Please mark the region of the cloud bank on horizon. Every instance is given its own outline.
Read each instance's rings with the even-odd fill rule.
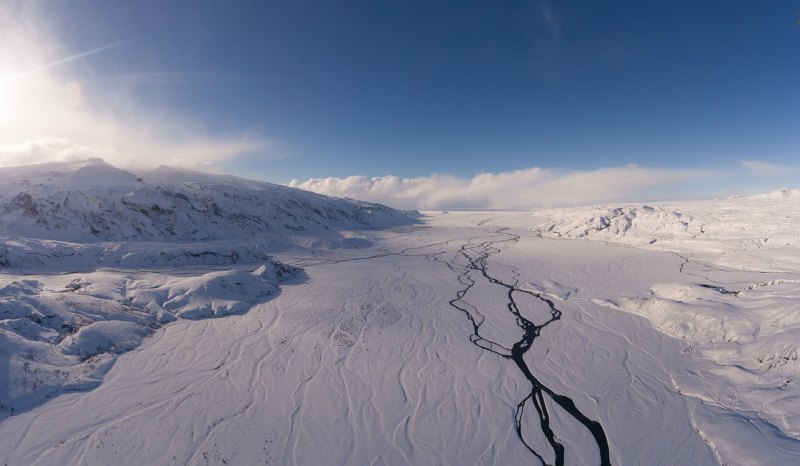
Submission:
[[[493,208],[497,209],[536,208],[631,200],[646,195],[648,191],[663,187],[716,176],[717,172],[705,170],[656,169],[640,167],[636,164],[619,167],[603,168],[588,171],[546,169],[537,167],[501,173],[483,173],[467,178],[436,174],[424,177],[402,178],[394,176],[372,177],[361,176],[314,178],[304,181],[292,180],[289,186],[333,196],[368,200],[399,208],[431,210],[462,208]]]
[[[13,1],[0,6],[0,166],[8,166],[86,158],[100,155],[110,163],[124,167],[165,165],[219,169],[221,162],[243,154],[266,150],[269,141],[249,134],[221,137],[210,135],[197,122],[167,111],[144,108],[120,90],[101,89],[90,79],[82,79],[79,73],[67,73],[70,64],[97,54],[124,53],[125,43],[106,44],[84,51],[69,51],[64,49],[56,38],[48,34],[49,28],[37,3]]]
[[[752,175],[760,177],[778,177],[795,172],[797,168],[794,166],[786,164],[779,164],[762,161],[745,160],[741,162],[743,168]]]

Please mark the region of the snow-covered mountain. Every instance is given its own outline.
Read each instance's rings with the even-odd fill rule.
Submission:
[[[414,213],[399,211],[378,204],[330,197],[283,186],[222,175],[213,175],[166,167],[134,174],[111,166],[98,158],[83,161],[41,164],[0,169],[0,266],[19,268],[33,267],[65,270],[90,269],[97,266],[147,267],[169,265],[217,265],[246,262],[257,263],[267,259],[263,251],[297,245],[326,244],[330,247],[351,247],[368,243],[348,232],[414,223]]]
[[[17,235],[31,238],[78,242],[127,241],[201,241],[251,239],[255,236],[322,232],[375,226],[382,227],[410,223],[411,219],[407,214],[378,204],[329,197],[288,187],[227,176],[211,175],[164,167],[136,174],[113,167],[98,158],[78,162],[54,163],[0,169],[0,235]]]

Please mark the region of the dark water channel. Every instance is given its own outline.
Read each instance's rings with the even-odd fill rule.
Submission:
[[[568,447],[561,442],[553,428],[548,408],[557,405],[587,429],[596,442],[600,455],[600,465],[611,466],[608,440],[601,424],[589,418],[578,409],[571,398],[555,392],[540,381],[533,373],[524,357],[542,330],[560,319],[562,314],[553,301],[538,293],[518,288],[518,275],[515,269],[512,281],[506,282],[490,274],[487,265],[489,257],[500,250],[497,245],[504,243],[516,243],[520,237],[501,229],[495,233],[502,234],[497,239],[463,245],[456,255],[456,259],[466,261],[466,267],[457,265],[456,260],[448,262],[442,259],[440,254],[429,255],[431,260],[444,263],[454,272],[459,274],[458,280],[464,287],[457,292],[456,298],[450,301],[450,305],[463,313],[472,325],[473,332],[469,339],[477,346],[513,362],[530,384],[531,391],[517,406],[515,420],[516,431],[519,438],[530,452],[544,465],[548,465],[541,452],[537,451],[526,438],[522,423],[526,409],[532,405],[539,418],[539,427],[555,457],[554,466],[565,466],[565,454]],[[510,348],[483,337],[480,332],[486,316],[476,307],[463,299],[474,286],[476,274],[490,283],[506,289],[506,308],[514,318],[523,335]],[[517,296],[526,294],[546,305],[549,312],[549,319],[537,325],[522,315],[518,306]]]

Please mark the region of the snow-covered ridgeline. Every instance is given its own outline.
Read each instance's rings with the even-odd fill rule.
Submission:
[[[148,241],[188,242],[243,239],[273,235],[328,233],[341,230],[391,226],[411,223],[411,218],[405,213],[377,204],[328,197],[288,187],[231,177],[201,174],[164,167],[138,174],[114,168],[97,158],[80,162],[48,164],[0,169],[0,234],[71,242]]]

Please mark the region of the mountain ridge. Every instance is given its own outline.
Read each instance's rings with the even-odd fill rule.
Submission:
[[[80,161],[51,163],[14,167],[0,168],[0,235],[77,242],[130,241],[177,241],[184,242],[245,239],[267,235],[326,233],[332,231],[394,226],[415,223],[412,215],[379,204],[331,197],[284,186],[225,175],[216,175],[164,167],[138,173],[116,168],[100,159],[92,158]]]

